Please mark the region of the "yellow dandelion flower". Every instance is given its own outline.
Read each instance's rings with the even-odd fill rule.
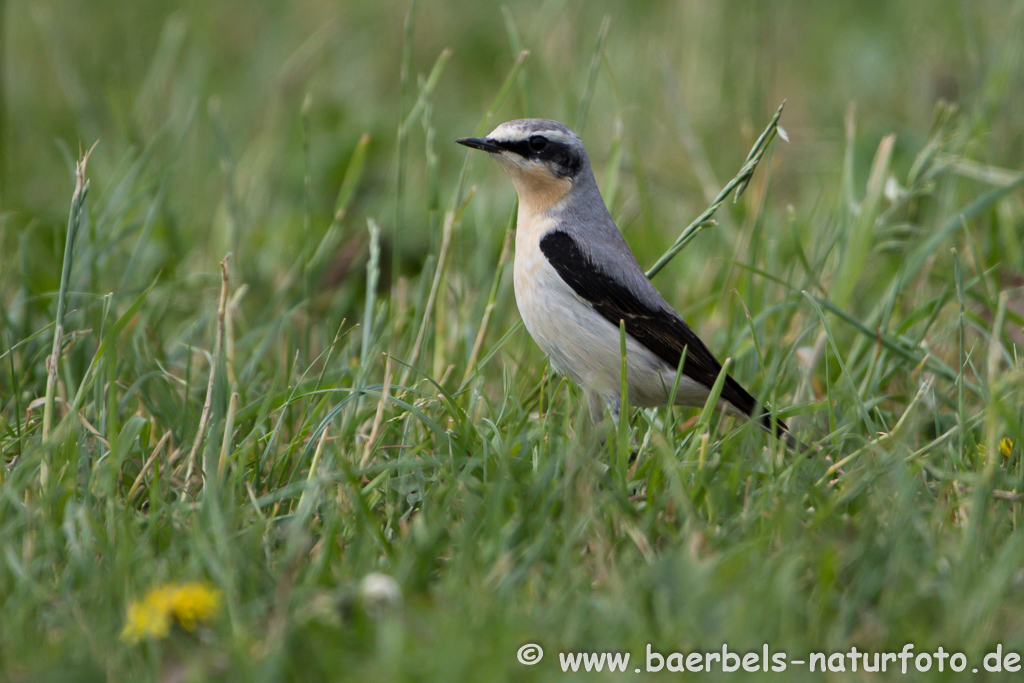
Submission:
[[[130,643],[135,643],[146,638],[163,638],[168,634],[171,622],[168,608],[170,595],[170,590],[166,585],[152,590],[141,600],[132,602],[129,606],[126,624],[121,634],[121,638]]]
[[[996,450],[1005,458],[1010,458],[1014,444],[1014,442],[1009,437],[1005,437],[1000,440]],[[987,456],[987,448],[985,444],[979,444],[976,451],[977,455],[980,459],[985,459]]]
[[[142,600],[133,602],[129,606],[126,624],[121,634],[121,639],[129,643],[135,643],[147,638],[164,638],[169,634],[171,625],[175,620],[184,630],[194,631],[198,622],[209,623],[216,617],[220,609],[222,596],[220,592],[201,582],[191,582],[182,584],[171,583],[162,585],[149,591]]]
[[[187,631],[194,631],[198,622],[210,623],[219,612],[222,596],[220,592],[200,582],[191,582],[179,586],[174,590],[171,600],[171,612],[180,625]]]

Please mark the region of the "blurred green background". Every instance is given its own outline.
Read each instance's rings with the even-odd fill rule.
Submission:
[[[145,258],[131,277],[147,284],[156,273],[205,270],[230,248],[251,275],[270,280],[299,252],[301,238],[318,239],[330,221],[344,168],[361,134],[371,135],[366,174],[344,226],[361,232],[365,215],[373,215],[412,258],[430,243],[429,224],[378,207],[395,196],[396,127],[416,96],[416,86],[445,48],[453,51],[432,98],[431,140],[417,124],[409,131],[407,206],[422,206],[426,194],[424,154],[435,155],[442,180],[457,174],[465,154],[451,139],[473,132],[521,49],[530,50],[516,88],[491,123],[526,116],[552,117],[579,127],[600,175],[615,131],[628,141],[650,186],[644,234],[633,223],[641,212],[632,187],[609,199],[646,264],[732,175],[755,136],[781,101],[788,101],[782,122],[792,141],[775,149],[771,208],[818,207],[812,220],[823,221],[840,174],[846,110],[856,105],[859,183],[882,134],[897,133],[895,167],[905,169],[926,141],[938,99],[957,103],[975,123],[970,156],[983,163],[1013,168],[1024,152],[1018,114],[1024,106],[1019,2],[938,0],[934,2],[612,3],[547,2],[521,3],[423,2],[412,16],[411,44],[405,42],[408,2],[52,3],[4,2],[0,201],[5,289],[26,281],[35,295],[54,290],[77,150],[99,143],[89,165],[93,194],[109,201],[129,168],[140,178],[116,210],[149,209],[147,193],[160,196]],[[478,160],[470,180],[481,185],[480,213],[502,217],[513,199],[499,174]],[[578,116],[603,18],[611,19],[604,54],[584,117]],[[487,235],[482,230],[459,236],[459,256],[485,248],[491,261],[501,222]],[[401,73],[404,50],[411,51],[404,101]],[[11,263],[20,243],[31,258]],[[297,229],[307,212],[312,221],[306,233]],[[110,248],[124,252],[130,236]],[[707,256],[697,244],[693,264]],[[710,254],[723,246],[709,236]],[[687,273],[685,253],[675,273]]]

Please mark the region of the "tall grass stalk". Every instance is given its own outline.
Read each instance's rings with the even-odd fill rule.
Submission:
[[[373,337],[377,293],[380,275],[380,262],[381,254],[380,241],[381,229],[374,219],[370,218],[366,221],[370,237],[369,248],[369,260],[367,268],[365,306],[362,327],[361,366],[366,367]]]
[[[888,176],[892,151],[895,141],[895,135],[889,135],[882,139],[876,152],[867,184],[865,197],[860,203],[848,237],[848,243],[842,252],[843,258],[835,277],[831,299],[838,307],[845,308],[857,283],[871,247],[877,219],[880,209],[884,187]]]
[[[211,413],[214,396],[214,389],[218,371],[222,364],[222,355],[229,290],[229,285],[228,254],[220,261],[221,275],[221,286],[215,326],[215,339],[213,351],[210,357],[210,364],[206,395],[198,427],[186,463],[185,482],[191,482],[197,460],[197,454],[204,440]],[[204,460],[202,464],[202,475],[204,479],[214,474],[204,454]]]
[[[460,385],[464,386],[477,371],[479,358],[491,317],[495,307],[499,288],[511,253],[515,232],[510,228],[506,233],[494,276],[477,333],[467,363]]]
[[[703,229],[712,224],[711,219],[732,192],[736,190],[736,199],[740,196],[752,177],[757,166],[777,133],[781,130],[778,125],[785,103],[783,101],[766,128],[756,141],[739,172],[723,188],[708,207],[681,232],[673,244],[655,263],[647,272],[647,277],[651,279],[673,258]],[[786,139],[784,132],[781,136]]]
[[[89,187],[89,182],[86,178],[86,169],[89,158],[96,143],[76,162],[75,185],[66,233],[64,255],[54,323],[54,333],[51,353],[47,360],[47,377],[43,418],[43,440],[48,441],[54,421],[56,391],[59,378],[68,289],[70,285],[75,245],[82,221],[85,201]],[[47,460],[41,462],[40,479],[42,488],[47,487],[49,471]]]

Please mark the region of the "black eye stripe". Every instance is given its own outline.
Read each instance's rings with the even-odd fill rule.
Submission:
[[[549,143],[544,150],[539,152],[535,151],[531,148],[529,140],[516,140],[496,143],[501,147],[524,157],[531,158],[545,158],[558,146],[565,146],[558,143]]]
[[[569,145],[564,143],[555,141],[545,138],[546,143],[541,150],[534,150],[531,146],[531,140],[539,136],[533,136],[525,140],[495,142],[496,145],[504,149],[529,159],[536,159],[550,162],[555,166],[556,172],[559,176],[573,176],[580,168],[582,161]]]

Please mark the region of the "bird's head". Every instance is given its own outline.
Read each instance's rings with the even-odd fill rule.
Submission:
[[[578,136],[566,126],[555,121],[542,119],[522,119],[502,123],[484,138],[461,138],[455,142],[487,152],[496,159],[512,180],[521,202],[543,210],[563,198],[579,179],[590,176],[588,159],[583,145]]]

